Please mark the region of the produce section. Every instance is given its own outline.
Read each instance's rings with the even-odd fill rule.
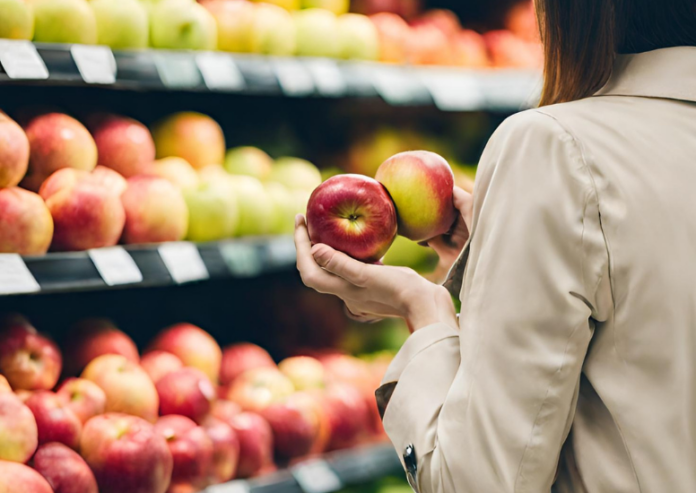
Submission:
[[[420,216],[421,204],[454,184],[471,191],[481,150],[492,130],[510,113],[533,104],[540,80],[540,50],[530,1],[499,0],[486,7],[472,1],[364,0],[0,0],[0,487],[13,477],[7,493],[139,493],[250,493],[406,492],[400,463],[382,428],[373,393],[408,331],[400,320],[361,325],[349,320],[340,301],[306,290],[295,271],[294,215],[306,212],[311,237],[363,260],[410,267],[434,280],[441,278],[434,252],[416,243],[448,229],[452,221],[447,196]],[[393,218],[388,228],[369,218],[371,212]],[[372,191],[369,205],[356,193],[362,187]],[[348,208],[340,217],[326,212]]]

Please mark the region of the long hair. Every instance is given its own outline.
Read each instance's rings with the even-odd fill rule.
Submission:
[[[696,0],[535,0],[545,55],[545,80],[541,101],[542,106],[581,99],[591,95],[602,87],[610,77],[616,54],[647,52],[655,49],[679,46],[696,46]]]

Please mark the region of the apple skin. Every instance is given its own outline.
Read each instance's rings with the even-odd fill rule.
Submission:
[[[332,177],[315,189],[310,198],[306,216],[309,235],[313,244],[322,243],[341,251],[358,260],[369,263],[377,262],[383,257],[395,239],[397,231],[397,216],[394,204],[383,186],[373,179],[361,175],[347,174]]]
[[[2,460],[0,460],[0,490],[4,493],[54,493],[53,490],[46,480],[35,470],[23,464]]]
[[[216,20],[218,36],[217,42],[219,50],[231,52],[242,52],[246,53],[251,51],[251,34],[253,26],[255,11],[255,5],[247,0],[238,0],[234,1],[224,0],[204,0],[199,3],[210,12]]]
[[[207,415],[216,396],[215,388],[206,375],[201,371],[195,368],[182,368],[166,375],[159,380],[156,385],[160,403],[160,415],[181,415],[198,422]]]
[[[150,35],[150,43],[152,47],[157,48],[177,50],[215,50],[217,46],[217,24],[210,12],[197,3],[184,0],[161,0],[154,5],[151,10]]]
[[[94,13],[88,2],[81,0],[33,0],[31,4],[33,8],[35,20],[34,37],[34,42],[54,43],[96,44],[98,39],[97,30],[97,25]]]
[[[149,172],[155,157],[155,144],[148,128],[141,123],[133,119],[111,114],[95,115],[88,124],[98,149],[98,165],[112,169],[126,178]],[[139,8],[145,8],[138,4]]]
[[[229,423],[233,417],[241,413],[242,411],[241,407],[237,404],[231,401],[227,400],[223,398],[219,398],[212,404],[211,408],[210,415],[223,421]]]
[[[368,427],[370,420],[368,407],[361,392],[353,386],[341,383],[336,383],[329,386],[325,392],[323,400],[324,410],[328,416],[330,427],[330,439],[327,447],[328,451],[348,448],[356,444]]]
[[[300,391],[314,389],[322,389],[325,385],[325,376],[324,367],[320,361],[315,358],[307,356],[298,356],[285,359],[278,364],[278,369],[291,380],[296,390]]]
[[[199,242],[213,241],[233,237],[239,223],[239,215],[237,199],[230,189],[222,184],[209,181],[201,184],[198,188],[184,191],[184,196],[189,212],[189,222],[186,239],[190,241]]]
[[[169,374],[183,368],[183,362],[175,355],[165,351],[155,350],[143,355],[140,362],[142,367],[150,377],[152,381],[156,384],[164,377]]]
[[[453,56],[453,64],[460,66],[472,68],[486,68],[491,65],[491,61],[489,60],[487,47],[483,37],[478,33],[472,30],[463,29],[454,37]]]
[[[150,423],[138,417],[119,413],[108,413],[91,418],[85,425],[81,440],[81,454],[94,473],[100,493],[165,493],[169,485],[173,468],[173,458],[165,439],[158,433]]]
[[[222,164],[225,156],[225,140],[221,127],[211,118],[199,113],[185,112],[172,115],[154,125],[152,132],[156,146],[156,154],[158,159],[174,156],[183,158],[195,168],[200,169],[212,164]]]
[[[8,461],[25,463],[34,454],[38,443],[38,429],[33,413],[19,398],[11,393],[1,393],[0,398],[0,462]],[[3,477],[0,473],[0,486]]]
[[[273,464],[273,432],[268,422],[260,414],[245,412],[231,418],[228,423],[238,436],[240,444],[240,457],[237,472],[237,478],[249,478],[257,475],[263,470]]]
[[[190,323],[180,323],[167,328],[160,332],[152,342],[147,352],[157,350],[167,351],[179,357],[185,366],[197,368],[203,372],[213,383],[217,383],[222,355],[220,347],[212,336],[200,328]]]
[[[379,60],[388,63],[405,63],[408,58],[407,41],[410,35],[410,27],[403,18],[398,15],[386,12],[382,12],[370,16],[370,18],[377,29],[380,49]]]
[[[166,441],[173,458],[173,472],[170,487],[170,492],[174,486],[185,485],[191,486],[196,491],[206,486],[208,474],[212,463],[214,449],[213,442],[208,436],[205,430],[187,417],[176,415],[168,415],[158,419],[154,426],[155,431],[161,435]]]
[[[2,375],[0,375],[0,394],[7,393],[12,393],[12,389],[9,383],[6,378]]]
[[[239,343],[224,347],[222,355],[219,380],[221,385],[227,385],[231,383],[240,375],[247,370],[259,368],[275,368],[276,364],[268,352],[264,349],[254,344],[248,343]]]
[[[106,404],[106,396],[104,392],[98,385],[91,381],[85,379],[72,377],[63,382],[56,392],[60,396],[67,402],[67,406],[78,418],[83,424],[92,417],[104,413]]]
[[[177,157],[168,157],[154,161],[149,172],[149,173],[168,180],[183,191],[194,190],[198,188],[200,184],[200,178],[196,171],[185,159]]]
[[[250,52],[255,53],[278,56],[290,56],[295,54],[297,49],[297,31],[292,14],[282,7],[269,3],[256,3],[251,27]]]
[[[226,482],[232,479],[236,472],[240,456],[240,443],[236,433],[231,426],[221,419],[209,415],[200,423],[213,443],[213,456],[211,465],[208,476],[208,484],[217,484]]]
[[[291,399],[283,402],[272,404],[261,412],[262,417],[269,423],[273,432],[273,439],[275,454],[280,461],[285,461],[306,455],[311,451],[319,434],[319,423],[315,416],[306,410],[293,404]]]
[[[20,183],[28,169],[30,147],[28,139],[21,127],[13,120],[8,117],[4,113],[0,112],[0,188],[6,188],[13,187]],[[2,16],[0,13],[0,33],[2,30]]]
[[[45,478],[55,493],[98,493],[97,483],[93,473],[85,461],[75,451],[60,443],[53,442],[40,446],[33,458],[33,468]]]
[[[0,371],[7,379],[13,389],[36,390],[50,389],[55,386],[59,378],[62,365],[62,357],[56,344],[46,337],[38,333],[35,328],[23,318],[8,318],[0,323]]]
[[[30,191],[16,187],[0,189],[0,253],[16,253],[24,255],[43,255],[48,249],[52,240],[54,229],[54,224],[50,211],[40,196]]]
[[[368,17],[361,14],[346,14],[340,16],[338,19],[340,54],[341,57],[347,59],[355,59],[377,61],[380,55],[379,34],[375,25]]]
[[[301,56],[322,57],[338,57],[341,48],[340,44],[337,15],[332,12],[327,10],[316,8],[312,8],[299,11],[293,13],[297,35],[297,55]]]
[[[285,186],[290,190],[295,190],[312,191],[322,183],[321,173],[315,165],[308,161],[300,158],[292,157],[281,157],[276,160],[267,179],[270,182],[277,182]]]
[[[16,39],[31,40],[34,32],[34,16],[30,6],[23,0],[0,0],[0,38],[6,39]]]
[[[116,49],[141,49],[148,47],[149,37],[149,18],[147,8],[139,0],[94,0],[89,3],[94,11],[98,33],[98,43]]]
[[[452,53],[452,44],[442,30],[432,24],[427,23],[412,26],[408,39],[408,62],[414,65],[436,65],[445,66],[452,65],[453,58]]]
[[[238,147],[228,150],[226,154],[224,166],[228,173],[252,176],[264,182],[269,177],[274,163],[272,158],[264,151],[255,147],[247,146],[242,147]]]
[[[38,439],[40,445],[51,442],[59,442],[73,449],[78,449],[82,428],[82,423],[69,407],[66,399],[61,395],[45,390],[41,390],[33,393],[26,401],[25,405],[31,410],[35,417],[38,431]]]
[[[97,384],[104,392],[106,396],[106,404],[105,409],[107,413],[120,412],[140,417],[153,423],[157,418],[159,406],[159,399],[155,385],[145,371],[136,363],[129,361],[123,356],[111,354],[106,354],[98,357],[88,364],[82,374],[82,378],[90,380]]]
[[[375,177],[388,191],[396,207],[399,219],[399,234],[417,242],[428,240],[448,232],[454,223],[458,214],[453,204],[454,175],[451,168],[445,159],[434,153],[426,151],[410,151],[395,155],[385,161],[378,169]]]
[[[291,381],[276,368],[259,368],[248,370],[238,377],[234,381],[230,386],[227,395],[228,399],[240,405],[243,410],[247,411],[260,412],[264,409],[272,404],[283,400],[292,394],[295,390]]]

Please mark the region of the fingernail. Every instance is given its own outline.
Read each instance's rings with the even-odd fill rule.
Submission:
[[[296,228],[300,226],[301,226],[304,221],[304,216],[301,214],[297,214],[295,217],[295,226]]]

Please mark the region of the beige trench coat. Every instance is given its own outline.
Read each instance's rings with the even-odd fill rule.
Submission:
[[[440,324],[421,329],[411,336],[392,364],[377,397],[386,407],[383,425],[400,455],[413,444],[419,493],[534,493],[556,491],[563,493],[696,493],[696,47],[678,47],[619,58],[612,80],[595,97],[520,113],[506,120],[492,137],[482,157],[476,182],[472,236],[447,284],[462,300],[459,327]]]

